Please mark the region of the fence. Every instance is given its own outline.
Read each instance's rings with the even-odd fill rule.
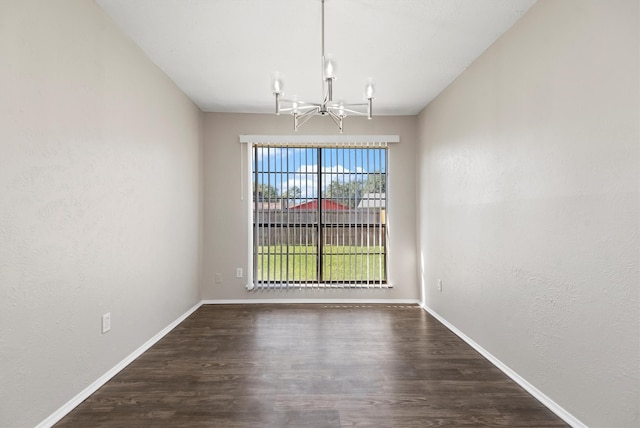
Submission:
[[[322,226],[319,226],[318,217],[319,213],[315,210],[262,210],[254,211],[254,238],[259,246],[288,245],[317,245],[319,236],[317,228],[321,227],[323,242],[325,246],[385,246],[386,239],[385,214],[384,210],[375,208],[322,211]]]

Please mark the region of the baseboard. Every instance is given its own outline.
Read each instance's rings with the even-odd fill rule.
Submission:
[[[81,403],[142,354],[183,321],[202,305],[202,301],[198,303],[150,339],[132,353],[103,375],[65,404],[38,425],[36,428],[49,428],[59,421]]]
[[[527,381],[501,361],[446,320],[436,312],[425,304],[420,303],[423,309],[435,318],[451,331],[473,348],[500,370],[529,393],[541,403],[568,424],[574,428],[587,428],[587,426]]]
[[[494,356],[426,305],[415,299],[250,299],[228,300],[203,300],[195,305],[185,313],[146,342],[136,350],[78,394],[39,424],[36,428],[49,428],[60,420],[92,394],[172,330],[194,312],[202,305],[243,304],[283,304],[290,303],[341,304],[378,304],[401,305],[414,304],[419,305],[426,311],[473,348],[524,389],[568,424],[575,428],[586,428],[588,427]]]
[[[399,305],[420,305],[420,302],[416,299],[317,299],[281,299],[235,299],[227,300],[223,299],[205,300],[201,301],[203,305],[243,304],[361,304],[376,304]]]

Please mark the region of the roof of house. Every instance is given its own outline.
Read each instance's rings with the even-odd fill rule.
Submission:
[[[322,199],[321,209],[326,210],[347,210],[350,208],[347,206],[339,203],[330,199]],[[318,199],[314,199],[296,205],[290,206],[289,209],[297,210],[310,209],[318,209]]]
[[[362,198],[357,207],[361,209],[364,208],[386,208],[386,197],[385,193],[367,193],[362,196]]]

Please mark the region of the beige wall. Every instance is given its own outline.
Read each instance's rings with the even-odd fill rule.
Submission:
[[[30,427],[38,424],[199,301],[199,282],[201,189],[200,160],[202,113],[114,25],[93,1],[79,0],[37,1],[0,1],[0,427]],[[102,313],[112,314],[112,330],[103,336],[99,330]]]
[[[419,115],[419,241],[426,304],[584,423],[594,427],[639,427],[640,380],[639,225],[639,188],[640,182],[639,3],[635,0],[541,0],[428,107]],[[443,279],[443,292],[437,292],[436,279]]]
[[[248,239],[249,206],[246,197],[242,200],[241,179],[246,176],[246,146],[239,143],[239,134],[270,134],[279,135],[292,134],[292,117],[284,115],[234,114],[206,113],[205,119],[204,170],[204,231],[203,298],[216,300],[261,299],[418,299],[419,295],[416,278],[415,260],[416,246],[415,221],[415,169],[416,117],[377,117],[370,122],[365,118],[347,118],[345,125],[345,134],[400,134],[400,143],[392,145],[389,152],[389,192],[390,206],[388,210],[389,244],[389,281],[395,287],[387,290],[314,290],[281,292],[245,290],[246,278],[236,278],[236,268],[242,268],[246,273],[249,264]],[[335,126],[329,118],[315,118],[306,123],[299,134],[338,134]],[[221,273],[222,284],[215,283],[215,273]],[[244,185],[248,187],[250,183],[245,178]]]
[[[349,118],[345,130],[352,134],[400,134],[401,142],[390,149],[389,277],[395,288],[388,290],[319,290],[284,293],[245,291],[246,279],[235,279],[235,268],[248,268],[248,211],[241,187],[243,148],[238,142],[239,134],[293,134],[289,116],[208,113],[203,115],[113,24],[93,2],[81,0],[39,1],[0,1],[0,323],[0,426],[23,427],[37,424],[203,298],[215,300],[268,299],[424,299],[425,303],[583,422],[593,426],[637,426],[639,393],[639,164],[639,14],[637,1],[541,0],[418,117]],[[299,134],[336,134],[333,123],[316,117]],[[100,335],[100,315],[112,312],[112,332]],[[443,292],[436,292],[437,278],[443,279]],[[215,273],[222,274],[222,284],[215,284]]]

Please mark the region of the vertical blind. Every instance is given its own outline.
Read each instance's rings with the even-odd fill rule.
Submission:
[[[253,289],[276,289],[310,287],[387,287],[387,142],[367,142],[366,143],[286,144],[252,144],[252,195]]]

